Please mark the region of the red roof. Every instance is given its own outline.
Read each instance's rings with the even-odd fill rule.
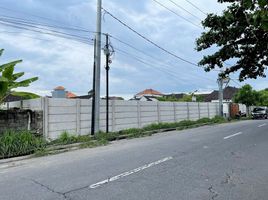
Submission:
[[[78,96],[76,95],[75,94],[71,92],[67,92],[67,96],[66,94],[67,98],[73,98]]]
[[[54,89],[55,90],[64,90],[66,89],[62,86],[59,86]]]
[[[137,96],[142,95],[163,95],[163,94],[155,90],[151,89],[147,89],[137,94]]]

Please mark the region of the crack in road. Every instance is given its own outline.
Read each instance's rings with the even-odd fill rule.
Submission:
[[[71,200],[72,199],[66,196],[67,193],[65,192],[66,193],[59,192],[53,189],[48,186],[41,183],[33,179],[27,179],[29,180],[35,184],[41,186],[43,188],[44,188],[49,191],[56,194],[61,196],[65,199],[67,200]]]
[[[211,200],[215,200],[219,195],[216,191],[215,189],[214,191],[212,184],[208,189],[211,195],[212,195]]]
[[[232,176],[228,173],[226,173],[225,179],[220,183],[224,184],[228,184],[232,182]]]

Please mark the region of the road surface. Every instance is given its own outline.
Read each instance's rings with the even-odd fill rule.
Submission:
[[[115,142],[109,146],[80,150],[57,155],[27,160],[15,163],[13,167],[0,166],[0,200],[7,200],[136,200],[264,200],[268,200],[268,120],[256,120],[212,126],[207,126],[189,130],[171,132],[159,134],[149,137]]]

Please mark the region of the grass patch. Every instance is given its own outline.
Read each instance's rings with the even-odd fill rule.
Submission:
[[[73,134],[71,134],[66,131],[65,131],[63,132],[62,132],[58,139],[54,140],[49,143],[49,145],[65,145],[77,143],[81,143],[91,141],[92,139],[89,135],[81,136],[77,136]]]
[[[0,158],[9,158],[17,156],[22,156],[26,155],[31,154],[39,150],[45,149],[46,143],[42,138],[34,136],[31,132],[27,131],[17,131],[9,130],[2,133],[4,134],[0,136]]]

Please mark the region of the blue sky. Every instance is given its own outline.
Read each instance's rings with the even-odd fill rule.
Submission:
[[[110,72],[110,94],[129,98],[140,91],[148,88],[152,88],[164,93],[202,91],[209,91],[217,88],[217,72],[206,73],[202,69],[181,61],[163,52],[142,39],[127,29],[108,15],[103,14],[103,32],[108,33],[130,44],[156,58],[155,60],[115,40],[111,39],[112,44],[116,50]],[[23,63],[17,66],[17,71],[26,71],[26,77],[38,76],[39,80],[24,90],[33,92],[43,95],[50,95],[51,90],[59,85],[63,85],[68,90],[78,94],[86,94],[92,87],[93,46],[72,40],[15,28],[0,24],[0,48],[5,48],[5,53],[1,59],[1,63],[16,59],[24,59]],[[202,29],[191,24],[200,24],[199,18],[204,19],[205,15],[196,9],[184,0],[173,0],[196,16],[195,17],[177,7],[168,1],[157,0],[191,22],[186,21],[157,4],[152,0],[103,0],[103,7],[139,32],[158,44],[179,56],[197,64],[204,52],[198,53],[194,50],[196,38],[200,36]],[[0,0],[0,17],[14,17],[39,23],[95,31],[96,7],[96,0]],[[190,0],[206,13],[220,13],[226,5],[218,4],[216,0]],[[267,77],[256,80],[245,81],[253,85],[255,89],[262,89],[268,87]],[[73,34],[90,39],[94,38],[94,34],[86,32],[59,30],[69,34]],[[105,94],[105,77],[104,62],[102,62],[102,81],[101,94]],[[143,64],[132,57],[137,57],[150,64]],[[231,81],[230,85],[238,87],[239,86]],[[127,51],[131,56],[125,54],[120,51]],[[237,74],[231,75],[235,79]]]

